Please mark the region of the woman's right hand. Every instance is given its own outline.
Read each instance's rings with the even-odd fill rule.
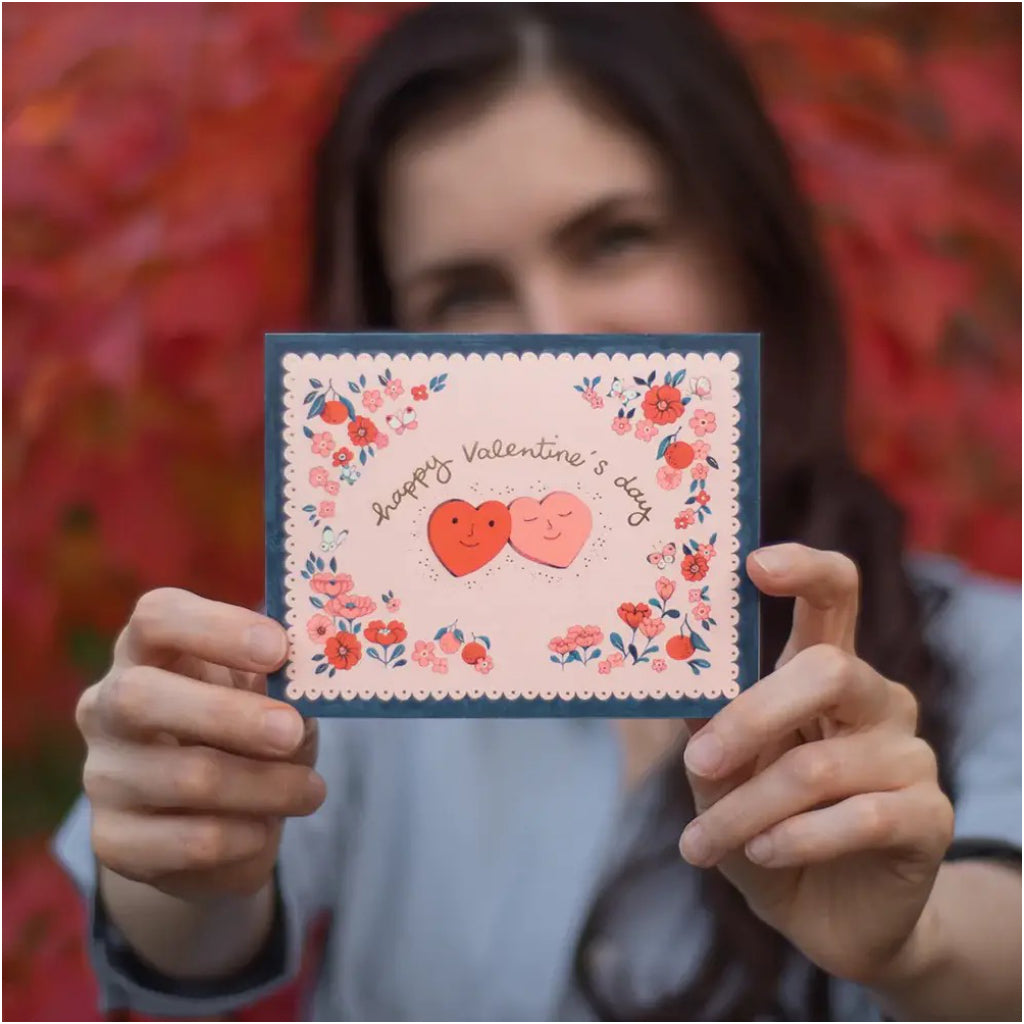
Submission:
[[[316,755],[316,722],[303,719],[294,708],[266,696],[266,673],[281,666],[287,657],[287,634],[277,622],[250,610],[208,600],[182,590],[162,589],[143,595],[115,645],[113,663],[107,675],[81,695],[76,719],[88,746],[83,785],[92,805],[92,844],[99,863],[117,874],[189,900],[256,893],[267,884],[275,863],[284,817],[312,814],[325,799],[325,782],[312,768]]]

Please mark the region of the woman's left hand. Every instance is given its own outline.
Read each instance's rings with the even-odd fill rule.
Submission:
[[[907,687],[885,678],[856,656],[854,642],[859,600],[859,577],[855,565],[843,555],[786,543],[753,553],[746,563],[751,580],[767,595],[796,597],[792,633],[774,672],[745,691],[692,735],[684,755],[698,814],[681,835],[680,852],[693,865],[719,868],[743,894],[752,910],[828,973],[867,984],[884,984],[913,957],[915,933],[953,830],[953,809],[938,785],[936,759],[930,747],[916,735],[917,702]]]

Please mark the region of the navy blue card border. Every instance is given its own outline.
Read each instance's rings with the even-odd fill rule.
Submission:
[[[338,352],[385,354],[441,353],[633,354],[691,352],[723,354],[732,350],[740,354],[739,539],[738,665],[740,686],[744,688],[758,679],[760,654],[759,594],[744,570],[746,555],[760,546],[761,338],[759,334],[628,335],[454,335],[369,332],[348,334],[266,334],[265,339],[265,408],[273,413],[265,416],[264,493],[267,615],[285,624],[284,562],[285,558],[284,488],[282,438],[284,427],[284,376],[282,361],[285,354],[328,354]],[[708,717],[728,702],[726,698],[492,699],[488,698],[312,700],[304,698],[290,702],[306,717]],[[287,678],[283,668],[268,679],[268,692],[283,700]]]

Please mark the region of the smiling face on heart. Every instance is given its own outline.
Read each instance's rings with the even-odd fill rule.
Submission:
[[[515,499],[509,507],[511,518],[510,544],[518,553],[535,562],[558,568],[566,568],[576,559],[590,534],[592,526],[592,512],[578,496],[564,492],[551,492],[541,501],[526,497]]]
[[[508,507],[497,501],[488,501],[476,507],[461,499],[453,499],[440,504],[431,515],[428,524],[428,539],[432,549],[444,567],[456,577],[464,576],[481,568],[493,559],[510,539],[511,517]]]

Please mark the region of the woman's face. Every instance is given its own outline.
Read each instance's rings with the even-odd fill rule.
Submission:
[[[480,111],[444,125],[427,125],[403,139],[392,154],[384,178],[382,239],[398,328],[411,331],[525,333],[642,333],[709,332],[735,329],[741,317],[724,275],[716,267],[709,245],[680,221],[661,162],[640,138],[565,86],[551,79],[512,87]]]

